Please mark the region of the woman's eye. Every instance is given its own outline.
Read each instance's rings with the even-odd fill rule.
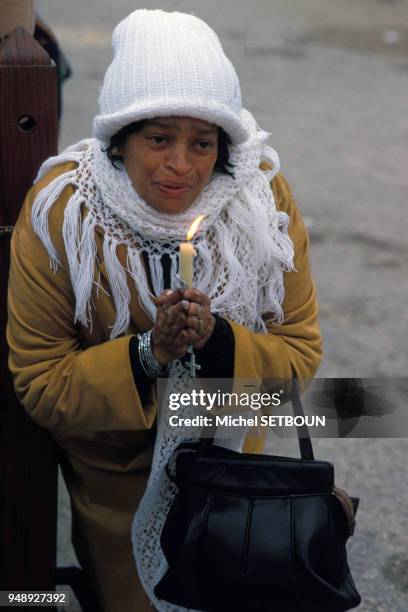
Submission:
[[[214,144],[208,141],[199,141],[197,144],[198,148],[201,150],[208,150],[212,148]]]
[[[149,136],[148,139],[149,140],[154,144],[159,145],[161,145],[167,142],[168,139],[164,136],[160,135],[152,135],[154,136]]]

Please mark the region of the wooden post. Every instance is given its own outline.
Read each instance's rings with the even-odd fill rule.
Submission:
[[[29,33],[34,34],[35,18],[34,0],[0,0],[0,35],[6,35],[12,32],[15,28],[20,27],[24,28]]]
[[[35,425],[27,416],[15,398],[10,374],[7,367],[7,347],[5,338],[6,316],[6,296],[9,261],[9,239],[25,195],[32,184],[41,162],[57,152],[57,78],[56,69],[43,49],[23,28],[17,28],[0,43],[0,304],[0,577],[0,590],[55,590],[57,493],[57,471],[56,448],[49,434]]]

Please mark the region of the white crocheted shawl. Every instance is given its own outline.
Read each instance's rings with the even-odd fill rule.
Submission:
[[[283,321],[282,305],[284,297],[283,272],[293,270],[293,246],[288,234],[289,217],[276,209],[270,182],[279,170],[279,160],[276,152],[265,143],[269,134],[259,129],[251,114],[243,109],[242,119],[251,137],[243,144],[230,147],[230,160],[233,165],[234,178],[225,174],[215,173],[196,201],[184,213],[169,215],[156,211],[137,194],[124,168],[115,170],[104,151],[106,144],[94,139],[83,140],[42,164],[37,181],[53,167],[71,161],[77,162],[74,169],[60,174],[38,193],[32,209],[32,225],[49,253],[51,267],[56,271],[60,265],[60,257],[53,244],[48,229],[48,213],[66,186],[72,185],[75,189],[66,206],[62,230],[75,302],[75,321],[92,328],[92,310],[97,307],[91,297],[98,262],[95,235],[96,225],[103,229],[103,255],[116,312],[116,319],[110,334],[112,338],[128,333],[130,321],[128,279],[133,279],[141,305],[154,323],[156,311],[145,270],[142,263],[141,252],[147,252],[154,294],[159,295],[163,290],[163,270],[160,257],[166,252],[170,257],[172,283],[176,283],[178,268],[178,244],[185,239],[187,229],[200,213],[206,216],[193,242],[197,255],[194,262],[194,285],[210,297],[212,312],[219,313],[257,332],[267,332],[262,313],[272,313],[277,324]],[[158,600],[152,589],[168,567],[160,547],[160,534],[176,489],[167,479],[164,468],[173,451],[182,440],[199,438],[200,430],[182,430],[168,426],[166,399],[170,393],[185,391],[189,384],[188,374],[178,359],[173,362],[163,404],[158,407],[157,435],[149,480],[134,520],[132,538],[138,572],[144,587],[158,611],[171,612],[184,609]],[[115,252],[120,244],[127,245],[127,266],[123,268]],[[193,416],[193,406],[188,406],[179,411],[179,416]],[[264,171],[259,168],[261,161],[269,162],[273,169]],[[242,440],[233,444],[235,448],[240,447]]]

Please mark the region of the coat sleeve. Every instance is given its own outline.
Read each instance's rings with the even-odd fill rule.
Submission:
[[[266,320],[268,333],[254,333],[244,326],[231,321],[235,339],[235,353],[234,374],[235,378],[271,379],[290,379],[292,368],[300,379],[309,379],[313,377],[321,359],[321,337],[317,318],[318,310],[315,286],[311,276],[309,261],[309,241],[305,226],[286,180],[280,174],[271,182],[277,208],[287,213],[290,219],[289,234],[293,242],[295,255],[294,262],[295,271],[284,273],[285,298],[283,303],[284,321],[281,325],[274,324],[272,320]]]
[[[9,281],[7,338],[9,346],[9,366],[14,378],[16,394],[29,415],[40,425],[56,433],[132,430],[150,429],[155,419],[155,406],[154,399],[142,406],[133,377],[129,355],[130,336],[120,337],[84,349],[81,345],[79,327],[74,324],[74,302],[68,273],[60,268],[56,274],[51,270],[47,253],[32,229],[30,219],[33,190],[28,195],[12,237],[11,246],[11,263]]]

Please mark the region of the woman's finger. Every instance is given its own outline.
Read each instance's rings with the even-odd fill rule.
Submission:
[[[210,303],[211,303],[209,298],[206,294],[202,292],[197,289],[187,289],[182,292],[183,298],[191,302],[195,302],[205,307],[210,307]]]
[[[176,306],[171,306],[167,308],[162,308],[158,310],[154,327],[156,343],[161,347],[169,347],[181,330],[185,328],[186,324],[186,314],[180,310],[177,304]]]
[[[155,304],[159,307],[164,307],[174,305],[178,303],[183,297],[182,291],[178,289],[176,290],[172,290],[168,289],[161,293],[155,300]]]
[[[189,316],[186,320],[186,328],[189,330],[193,330],[199,334],[203,334],[205,326],[204,320],[199,318],[195,316]]]
[[[208,312],[210,311],[200,304],[195,302],[191,302],[190,301],[188,310],[186,310],[186,315],[189,317],[194,316],[200,318],[204,317],[206,311]]]
[[[187,349],[189,339],[189,335],[187,331],[188,330],[183,329],[175,336],[174,341],[174,345],[175,345],[179,348],[184,347],[185,352]]]

